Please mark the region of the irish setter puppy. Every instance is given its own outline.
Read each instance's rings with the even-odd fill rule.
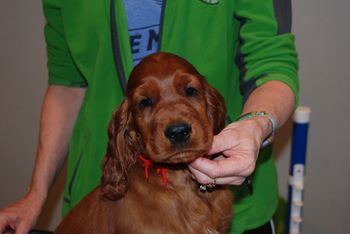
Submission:
[[[149,233],[153,234],[160,233],[207,234],[227,232],[232,215],[232,194],[228,187],[218,186],[212,191],[206,191],[200,190],[199,185],[191,176],[186,165],[198,157],[205,156],[212,143],[213,135],[218,133],[223,128],[225,123],[226,111],[223,98],[198,72],[193,66],[183,59],[170,53],[157,53],[147,57],[138,64],[132,72],[128,82],[125,98],[113,115],[109,128],[109,141],[106,155],[103,162],[103,174],[100,185],[83,199],[67,216],[57,228],[56,233],[76,234],[81,233],[112,233],[129,234]]]

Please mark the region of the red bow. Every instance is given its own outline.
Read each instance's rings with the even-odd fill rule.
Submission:
[[[149,169],[151,165],[152,167],[152,162],[148,159],[144,158],[143,155],[140,155],[139,158],[144,164],[143,165],[145,172],[145,176],[148,180],[149,174]],[[163,184],[165,188],[166,186],[167,180],[166,173],[166,169],[163,167],[158,166],[154,164],[153,163],[153,167],[155,167],[156,171],[157,174],[161,174],[163,180]]]

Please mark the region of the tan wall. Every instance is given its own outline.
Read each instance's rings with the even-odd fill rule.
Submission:
[[[320,0],[310,0],[306,1],[294,1],[294,30],[297,37],[297,45],[300,57],[301,103],[310,106],[313,111],[309,137],[303,233],[312,234],[328,233],[339,234],[346,233],[345,225],[350,215],[350,188],[349,184],[350,172],[350,143],[348,135],[350,131],[349,119],[350,113],[349,75],[350,36],[349,17],[350,2],[343,0],[332,1]],[[44,23],[41,1],[27,0],[1,0],[0,5],[0,107],[0,207],[14,201],[23,195],[30,180],[37,142],[40,107],[45,90],[47,76],[45,46],[42,28]],[[290,148],[289,149],[291,123],[280,132],[276,148],[282,195],[286,195],[288,169]],[[62,176],[53,189],[38,225],[41,228],[53,229],[59,220],[61,190],[63,182]]]

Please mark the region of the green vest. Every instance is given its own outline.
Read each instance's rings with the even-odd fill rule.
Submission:
[[[289,32],[289,5],[280,0],[222,0],[215,4],[210,4],[210,1],[190,0],[163,0],[165,4],[161,25],[160,50],[173,53],[183,57],[193,64],[225,98],[230,120],[234,120],[240,115],[245,97],[255,88],[270,80],[279,80],[290,86],[298,100],[297,58],[294,46],[294,37]],[[86,95],[73,131],[68,158],[67,180],[64,195],[63,214],[65,214],[100,182],[102,161],[107,147],[107,127],[112,114],[123,98],[113,58],[110,28],[110,2],[106,0],[44,0],[44,10],[47,21],[45,32],[47,47],[49,78],[49,84],[73,87],[87,87]],[[253,177],[253,194],[249,193],[246,185],[232,187],[235,194],[234,217],[232,224],[231,233],[239,233],[259,226],[267,222],[272,216],[277,206],[278,192],[276,171],[271,152],[271,146],[260,153]],[[120,57],[125,75],[127,78],[133,68],[125,14],[122,0],[116,0],[115,8]]]

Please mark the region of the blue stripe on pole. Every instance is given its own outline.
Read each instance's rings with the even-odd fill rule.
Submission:
[[[308,126],[310,125],[307,123],[301,123],[303,124],[298,123],[294,123],[293,130],[292,146],[291,157],[291,162],[290,173],[292,173],[292,165],[297,164],[305,164],[306,160],[307,140]]]

